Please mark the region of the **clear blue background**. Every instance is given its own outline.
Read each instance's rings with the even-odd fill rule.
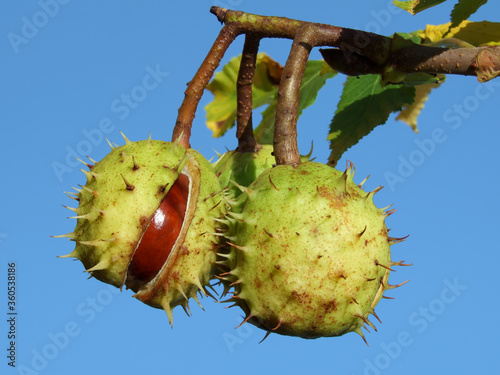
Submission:
[[[241,312],[204,298],[204,312],[193,301],[191,318],[178,307],[174,312],[174,329],[170,329],[165,312],[147,307],[131,297],[130,291],[120,292],[95,280],[88,280],[81,263],[55,257],[72,251],[73,243],[48,236],[71,232],[75,222],[64,218],[72,214],[60,205],[74,203],[62,193],[86,181],[71,153],[82,151],[98,161],[110,150],[102,135],[121,145],[120,129],[132,140],[145,139],[151,131],[153,138],[169,140],[185,88],[222,27],[208,10],[214,1],[58,1],[19,1],[7,0],[0,3],[0,373],[5,374],[132,374],[143,373],[266,374],[270,373],[373,374],[447,374],[499,373],[498,274],[499,263],[499,160],[500,121],[498,114],[500,82],[496,80],[481,87],[474,77],[449,77],[445,85],[433,94],[420,118],[418,135],[393,118],[346,153],[338,167],[342,168],[347,158],[356,164],[358,182],[370,173],[367,189],[385,185],[375,199],[380,208],[393,203],[398,212],[387,220],[394,236],[411,235],[407,241],[393,247],[393,259],[415,263],[413,267],[399,268],[390,281],[395,284],[410,278],[409,284],[388,293],[396,299],[382,301],[376,309],[383,322],[376,333],[366,333],[369,347],[354,333],[337,338],[309,340],[272,335],[260,345],[264,332],[248,324],[234,330],[241,320]],[[416,16],[397,11],[388,0],[333,1],[317,0],[300,1],[222,0],[219,5],[265,15],[275,15],[376,31],[385,35],[424,28],[426,23],[446,23],[455,0]],[[321,91],[317,103],[305,112],[299,123],[300,150],[306,154],[314,139],[314,154],[320,162],[328,160],[327,128],[339,97],[344,77],[337,76]],[[7,366],[7,262],[17,264],[17,369]],[[204,122],[204,107],[212,98],[205,95],[197,113],[191,144],[209,158],[236,145],[233,131],[221,139],[213,139]],[[150,69],[161,71],[157,87],[148,91],[146,97],[127,113],[117,107],[122,95],[137,90]],[[265,40],[261,48],[283,64],[291,46],[288,40]],[[500,5],[492,0],[471,19],[499,21]],[[242,38],[229,49],[224,61],[241,52]],[[98,128],[105,119],[112,120],[105,129]],[[13,33],[26,39],[12,43]],[[22,25],[37,23],[36,30]],[[387,176],[400,175],[396,183]],[[428,146],[425,154],[418,144]],[[320,59],[316,50],[311,58]]]

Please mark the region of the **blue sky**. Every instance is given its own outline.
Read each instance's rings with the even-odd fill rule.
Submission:
[[[396,11],[387,0],[334,1],[312,0],[305,2],[240,0],[167,2],[42,0],[21,2],[5,1],[0,4],[0,151],[1,159],[0,230],[0,368],[2,374],[201,373],[299,373],[344,374],[498,373],[499,327],[495,320],[500,306],[497,287],[500,260],[498,240],[500,196],[496,191],[498,184],[500,121],[497,113],[500,85],[496,80],[481,86],[473,77],[449,77],[445,85],[433,93],[420,118],[418,135],[393,117],[345,154],[339,167],[348,159],[355,163],[358,183],[368,174],[367,188],[386,186],[375,198],[380,208],[392,203],[398,211],[386,221],[395,236],[411,235],[407,241],[393,247],[393,258],[415,264],[393,273],[392,284],[410,279],[410,283],[389,293],[395,300],[383,300],[376,309],[383,322],[376,332],[366,334],[369,347],[354,333],[337,338],[309,340],[273,335],[260,345],[264,332],[248,324],[236,329],[242,313],[204,298],[204,311],[192,303],[193,317],[187,317],[180,308],[174,310],[174,328],[170,329],[165,312],[151,308],[132,298],[130,294],[87,278],[80,263],[55,257],[72,251],[72,242],[48,236],[71,232],[75,224],[61,204],[72,205],[63,192],[85,181],[73,154],[86,154],[99,161],[110,149],[103,137],[122,145],[121,130],[132,140],[145,139],[151,131],[152,138],[169,140],[186,84],[192,77],[222,26],[208,10],[213,4],[265,15],[274,15],[369,30],[386,35],[423,28],[426,23],[446,23],[454,0],[416,16]],[[315,105],[306,110],[299,122],[300,152],[307,153],[314,139],[314,156],[323,163],[328,157],[327,128],[339,96],[344,78],[339,75],[322,90]],[[206,94],[198,110],[190,143],[207,157],[236,146],[234,131],[217,140],[204,125],[204,107],[212,97]],[[16,368],[8,367],[9,331],[7,296],[8,264],[14,261],[17,287],[16,322]],[[265,40],[261,49],[284,64],[291,43],[285,40]],[[500,5],[492,0],[471,19],[497,21]],[[241,52],[242,38],[229,49],[224,62]],[[140,92],[140,101],[125,102],[123,96]],[[148,74],[148,89],[141,89]],[[320,59],[317,50],[310,58]]]

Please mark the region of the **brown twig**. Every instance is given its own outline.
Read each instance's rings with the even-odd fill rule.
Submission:
[[[353,62],[360,63],[360,54],[369,65],[366,70],[371,73],[376,65],[381,72],[388,66],[394,70],[411,73],[415,72],[456,74],[461,75],[482,75],[484,71],[500,74],[500,46],[486,46],[467,48],[447,48],[416,44],[407,41],[403,48],[394,48],[394,42],[393,38],[363,31],[317,23],[304,22],[281,17],[269,17],[222,9],[213,6],[217,9],[219,20],[227,25],[232,25],[238,29],[239,33],[245,33],[250,32],[261,35],[261,37],[294,39],[299,28],[305,24],[313,24],[318,33],[322,33],[325,37],[317,40],[315,46],[328,46],[337,48],[346,64]],[[357,68],[362,74],[362,67]]]
[[[389,50],[391,43],[391,38],[368,32],[324,24],[300,21],[282,17],[268,16],[263,16],[236,11],[221,9],[217,7],[212,7],[212,12],[217,12],[219,20],[227,25],[232,25],[238,29],[239,33],[246,33],[250,32],[254,34],[259,35],[263,38],[279,38],[294,39],[300,27],[307,24],[312,25],[318,32],[322,33],[323,37],[317,39],[316,46],[331,46],[338,47],[348,55],[354,52],[360,53],[368,57],[373,61],[382,62],[386,60],[389,54]]]
[[[398,50],[397,53],[392,54],[388,63],[396,67],[400,71],[408,73],[413,73],[417,72],[450,74],[472,76],[477,76],[480,82],[486,81],[482,77],[482,72],[492,70],[500,73],[500,47],[484,46],[469,48],[455,48],[449,49],[415,44],[410,47]],[[486,54],[496,55],[495,57],[487,61],[480,58]]]
[[[252,34],[246,34],[237,81],[237,130],[236,134],[238,141],[238,146],[237,150],[241,152],[256,151],[257,143],[253,132],[252,117],[253,104],[252,97],[252,88],[255,71],[260,38]]]
[[[338,49],[320,49],[321,54],[327,63],[335,70],[348,75],[355,76],[369,74],[380,74],[384,78],[388,67],[401,73],[409,74],[414,73],[449,74],[471,76],[476,75],[479,82],[485,82],[496,77],[500,71],[500,49],[490,46],[483,46],[475,48],[462,48],[444,49],[440,47],[435,47],[416,44],[400,50],[396,53],[392,53],[385,65],[377,65],[362,55],[353,52],[347,59],[344,53]]]
[[[193,78],[189,83],[185,93],[185,97],[178,112],[178,116],[176,122],[173,132],[172,141],[177,141],[186,148],[190,147],[189,141],[191,133],[191,129],[197,107],[206,87],[220,63],[227,49],[237,36],[239,35],[235,27],[231,25],[225,25],[222,29],[204,61],[201,65]]]

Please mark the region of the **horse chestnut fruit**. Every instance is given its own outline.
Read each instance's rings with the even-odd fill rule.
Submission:
[[[76,213],[77,224],[74,232],[60,237],[68,237],[76,242],[76,248],[65,257],[77,257],[83,264],[87,272],[99,280],[120,288],[124,286],[133,290],[136,298],[151,306],[165,309],[172,324],[172,309],[179,304],[189,311],[188,300],[192,298],[198,301],[197,293],[209,294],[206,288],[213,275],[218,238],[215,218],[221,217],[224,212],[220,184],[210,163],[199,153],[191,149],[187,149],[175,142],[165,142],[150,139],[131,143],[126,137],[126,144],[120,147],[114,147],[110,153],[94,165],[88,164],[89,171],[83,171],[87,177],[87,183],[70,196],[79,202],[79,207],[70,209]]]

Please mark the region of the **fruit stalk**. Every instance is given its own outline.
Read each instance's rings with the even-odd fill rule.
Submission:
[[[253,34],[246,34],[245,39],[237,82],[237,129],[236,136],[238,140],[238,146],[237,150],[241,152],[254,152],[257,146],[257,143],[253,132],[252,115],[253,104],[252,97],[252,86],[255,72],[257,55],[260,41],[261,38]]]
[[[187,149],[190,147],[189,139],[190,139],[192,123],[195,116],[196,109],[206,87],[220,63],[227,49],[234,40],[239,34],[237,29],[232,25],[225,25],[222,29],[213,45],[193,78],[189,83],[185,92],[185,97],[178,111],[178,115],[172,137],[172,141],[176,141]]]
[[[315,29],[309,24],[305,24],[300,27],[292,44],[291,51],[283,70],[278,91],[276,114],[273,142],[275,157],[278,165],[289,165],[296,166],[301,163],[297,140],[297,127],[300,87],[310,52],[316,39],[315,34]]]
[[[276,161],[278,165],[288,165],[297,166],[301,161],[297,141],[297,127],[299,100],[300,87],[311,49],[316,46],[322,45],[328,41],[333,41],[339,38],[338,31],[336,28],[317,28],[317,24],[307,23],[303,23],[297,31],[293,41],[290,53],[282,73],[278,94],[276,117],[273,142]]]

